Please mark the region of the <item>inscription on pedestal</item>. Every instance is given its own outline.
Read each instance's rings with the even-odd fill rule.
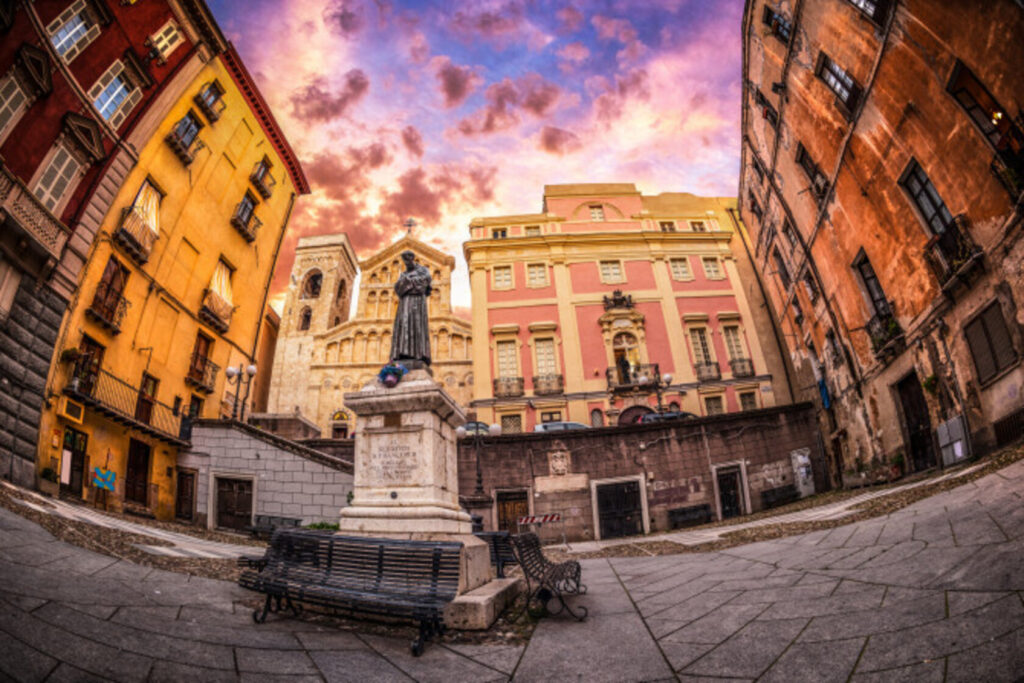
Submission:
[[[418,461],[417,456],[409,444],[396,439],[392,439],[371,452],[369,465],[372,473],[371,480],[376,483],[399,484],[415,484]]]

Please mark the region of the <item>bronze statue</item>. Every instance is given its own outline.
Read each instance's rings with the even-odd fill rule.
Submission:
[[[390,360],[398,362],[405,361],[420,361],[429,366],[431,361],[430,339],[428,319],[428,298],[432,292],[430,271],[425,267],[415,263],[415,252],[406,250],[401,255],[407,269],[402,272],[394,287],[394,291],[400,299],[393,327]]]

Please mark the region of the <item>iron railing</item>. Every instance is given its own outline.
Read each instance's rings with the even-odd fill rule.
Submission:
[[[207,357],[194,352],[187,372],[185,378],[186,383],[205,393],[211,393],[214,391],[216,376],[220,368]]]
[[[119,423],[144,432],[173,445],[188,445],[188,441],[181,438],[181,413],[176,414],[171,407],[143,394],[140,389],[104,370],[91,368],[91,358],[85,355],[76,364],[69,382],[64,389],[64,393],[73,399],[89,406],[95,410]]]
[[[990,169],[1004,187],[1013,200],[1017,200],[1024,192],[1024,156],[1007,158],[997,153],[991,160]]]
[[[254,211],[251,207],[247,212],[243,210],[244,203],[240,202],[231,218],[231,223],[246,240],[251,243],[256,239],[256,233],[263,223],[256,216]]]
[[[973,243],[968,231],[969,224],[965,216],[961,214],[954,218],[943,233],[936,235],[929,240],[925,252],[925,257],[939,281],[940,285],[944,286],[957,276],[963,274],[972,269],[980,260],[982,251]]]
[[[133,205],[123,209],[121,218],[121,222],[113,236],[129,256],[139,265],[146,265],[153,245],[158,237],[157,233],[146,224],[146,220],[139,209]]]
[[[54,259],[59,260],[66,242],[70,234],[70,230],[48,210],[6,166],[0,163],[0,215],[9,216],[18,227],[27,234]]]
[[[701,382],[710,381],[716,381],[721,379],[721,372],[719,364],[711,361],[710,363],[698,363],[694,364],[694,368],[697,380]]]
[[[250,176],[250,180],[260,194],[264,199],[268,199],[272,194],[273,190],[276,185],[276,181],[271,175],[267,166],[261,160],[255,166]]]
[[[870,338],[873,352],[878,356],[884,355],[898,343],[904,336],[902,328],[896,320],[891,302],[876,302],[876,314],[869,320],[865,326]]]
[[[521,377],[500,377],[493,380],[493,392],[495,397],[503,398],[504,397],[518,397],[524,395],[524,379]]]
[[[656,362],[651,364],[619,365],[606,368],[606,374],[609,391],[655,391],[660,380],[659,366]]]
[[[226,107],[226,104],[218,91],[215,96],[210,96],[216,87],[210,82],[198,93],[194,96],[193,100],[206,117],[211,124],[218,121]]]
[[[729,361],[732,372],[734,378],[744,378],[754,376],[754,369],[751,359],[745,358],[734,358]]]
[[[92,302],[85,311],[86,315],[115,335],[120,333],[123,320],[130,302],[123,297],[123,288],[119,286],[115,287],[113,282],[101,282],[94,295]]]
[[[212,290],[207,289],[204,294],[203,302],[198,313],[199,319],[212,327],[222,334],[227,332],[229,328],[233,310],[232,305],[225,301],[222,297]]]
[[[564,391],[564,382],[563,375],[559,374],[548,374],[544,375],[536,375],[532,377],[534,395],[551,395],[562,394]]]
[[[181,134],[177,127],[169,132],[165,138],[166,143],[185,166],[189,166],[194,161],[196,153],[204,146],[197,135],[194,135],[191,140],[186,140]]]

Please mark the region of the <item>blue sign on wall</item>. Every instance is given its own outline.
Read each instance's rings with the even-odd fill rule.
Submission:
[[[113,492],[116,478],[116,473],[111,470],[104,470],[95,466],[93,483],[95,487]]]

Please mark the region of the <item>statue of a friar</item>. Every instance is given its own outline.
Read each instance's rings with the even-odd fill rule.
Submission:
[[[415,263],[415,253],[407,250],[400,254],[406,268],[401,274],[394,287],[394,291],[400,299],[393,327],[390,360],[397,362],[413,360],[422,362],[429,366],[431,361],[430,340],[428,317],[428,299],[432,291],[431,272],[424,266]]]

